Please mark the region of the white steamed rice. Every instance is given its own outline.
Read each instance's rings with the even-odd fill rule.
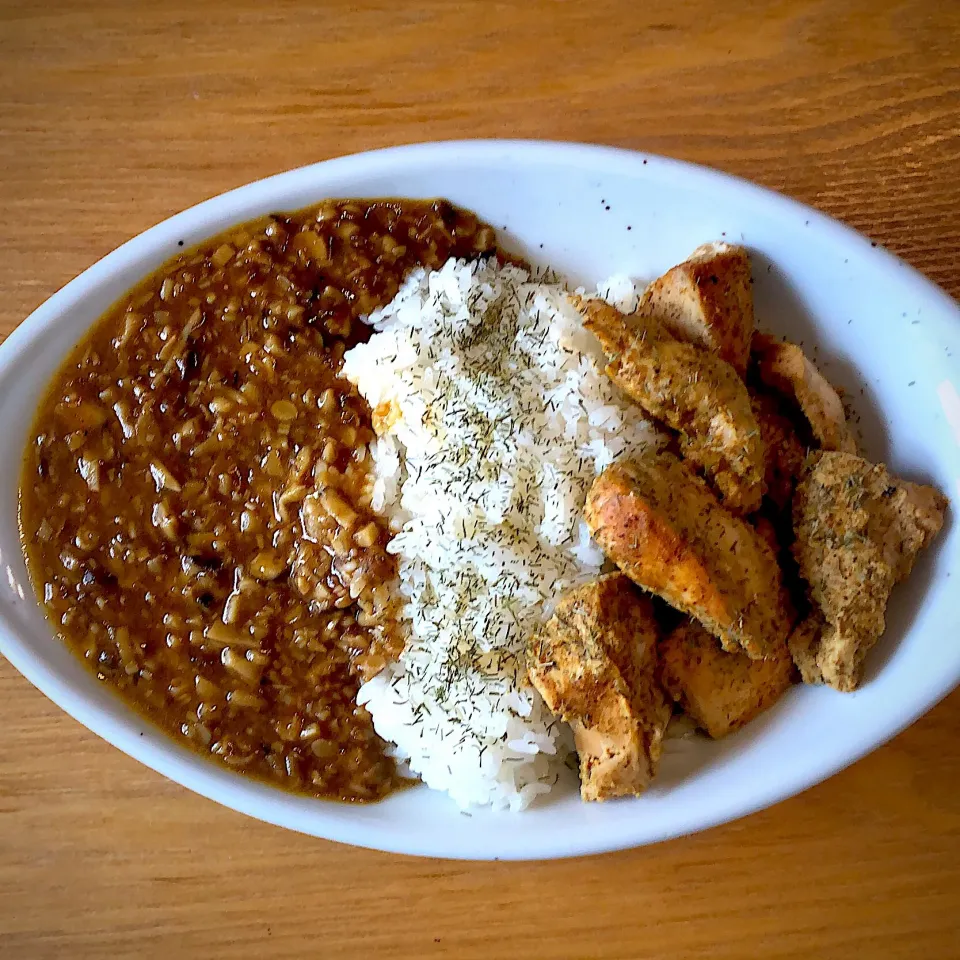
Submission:
[[[561,590],[598,574],[603,561],[580,516],[592,480],[617,457],[655,441],[657,434],[603,373],[603,356],[558,283],[534,281],[524,270],[492,261],[467,263],[450,261],[437,272],[415,271],[390,304],[370,317],[377,333],[346,354],[343,371],[373,407],[381,434],[374,448],[374,506],[388,517],[395,534],[389,549],[397,556],[409,638],[400,659],[362,687],[358,698],[371,712],[377,733],[394,745],[394,755],[433,788],[447,791],[460,806],[487,805],[520,809],[550,788],[573,743],[567,726],[557,721],[525,679],[524,652],[529,637]],[[615,278],[600,287],[603,295],[627,308],[636,302],[637,289],[627,278]]]

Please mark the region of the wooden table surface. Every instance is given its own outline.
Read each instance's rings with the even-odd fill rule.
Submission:
[[[250,180],[335,155],[409,141],[502,135],[594,141],[674,155],[745,176],[815,205],[889,247],[952,292],[960,295],[960,3],[859,0],[504,2],[209,2],[198,0],[14,3],[0,2],[0,331],[4,335],[55,290],[113,247],[178,210]],[[955,693],[891,744],[808,793],[732,825],[634,852],[557,863],[471,864],[400,858],[303,838],[229,812],[162,779],[89,734],[0,662],[0,958],[480,957],[960,957],[960,693]]]

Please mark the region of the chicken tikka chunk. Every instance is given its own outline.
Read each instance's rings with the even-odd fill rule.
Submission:
[[[751,394],[751,402],[764,446],[766,496],[779,512],[790,506],[796,484],[803,470],[806,451],[791,420],[782,410],[776,397],[764,392],[753,390]]]
[[[755,660],[778,655],[790,627],[789,603],[782,586],[780,569],[774,552],[753,527],[724,508],[709,487],[675,456],[664,451],[614,463],[597,478],[588,494],[584,514],[591,535],[609,558],[637,584],[698,621],[731,652],[742,651]]]
[[[793,682],[794,666],[785,644],[768,660],[754,660],[741,653],[731,653],[723,650],[717,640],[694,621],[687,620],[666,636],[659,645],[661,682],[670,695],[710,738],[719,739],[739,729],[777,702]]]
[[[874,465],[851,453],[819,452],[810,457],[810,464],[797,489],[794,501],[794,553],[802,578],[808,583],[816,614],[791,639],[791,648],[806,682],[824,682],[842,691],[852,691],[860,684],[865,657],[885,630],[885,611],[893,587],[909,575],[919,551],[929,544],[942,527],[947,499],[933,487],[901,480],[891,475],[883,464]],[[818,615],[824,621],[818,635]]]
[[[838,393],[798,345],[758,332],[753,335],[752,349],[760,379],[768,386],[778,391],[795,402],[808,423],[818,446],[827,451],[841,451],[853,454],[857,452],[856,443],[847,423],[844,409]]]
[[[657,627],[650,601],[622,574],[611,574],[567,592],[559,601],[554,612],[530,642],[528,675],[550,709],[571,724],[579,757],[582,799],[593,801],[641,794],[655,776],[661,755],[663,738],[672,710],[655,678]]]
[[[712,242],[700,246],[682,263],[672,268],[648,286],[641,297],[637,312],[652,317],[664,325],[677,339],[690,342],[715,353],[743,377],[746,371],[754,325],[754,315],[749,257],[744,247],[721,242]]]
[[[603,301],[574,299],[584,319],[584,326],[598,338],[609,361],[605,371],[623,391],[652,416],[678,432],[683,456],[703,469],[722,496],[727,508],[746,515],[759,507],[764,491],[764,446],[745,385],[733,367],[718,356],[695,345],[677,339],[656,317],[641,314],[625,315]]]
[[[821,612],[815,609],[796,626],[788,638],[788,649],[792,659],[798,670],[803,684],[822,684],[824,680],[823,673],[817,661],[825,623]]]

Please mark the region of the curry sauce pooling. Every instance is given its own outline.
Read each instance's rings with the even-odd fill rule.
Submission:
[[[173,736],[238,771],[304,793],[350,800],[376,800],[397,784],[396,771],[365,710],[355,704],[358,685],[402,649],[394,612],[394,562],[385,549],[388,533],[370,510],[369,444],[373,436],[367,405],[338,374],[344,351],[366,333],[358,318],[392,299],[410,268],[496,252],[493,230],[445,201],[327,201],[314,208],[244,224],[176,257],[129,293],[97,323],[57,374],[38,412],[27,449],[21,483],[21,535],[34,588],[60,636],[100,679]]]

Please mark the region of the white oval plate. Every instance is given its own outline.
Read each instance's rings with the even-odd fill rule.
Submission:
[[[591,285],[616,272],[649,279],[685,257],[697,244],[722,237],[746,244],[753,252],[758,325],[812,345],[828,377],[850,391],[861,419],[866,454],[908,477],[933,482],[954,499],[960,489],[960,311],[954,301],[908,266],[843,226],[788,199],[719,173],[662,158],[597,147],[551,143],[490,141],[415,145],[333,160],[248,185],[182,213],[130,241],[82,274],[33,313],[0,347],[0,574],[0,651],[47,696],[105,740],[187,788],[254,817],[316,836],[391,851],[444,857],[529,859],[578,855],[630,847],[704,829],[782,800],[835,773],[892,737],[936,703],[960,681],[958,532],[952,519],[890,604],[886,636],[870,658],[866,681],[856,694],[842,695],[826,688],[796,688],[759,721],[719,744],[700,740],[669,753],[656,785],[640,799],[585,806],[571,789],[521,814],[458,811],[446,797],[420,786],[372,806],[347,805],[297,797],[235,775],[181,747],[134,715],[57,642],[33,598],[17,535],[17,483],[23,445],[40,393],[70,347],[127,289],[179,251],[241,221],[267,213],[304,207],[326,197],[443,196],[480,214],[533,261],[552,265],[574,282]]]

